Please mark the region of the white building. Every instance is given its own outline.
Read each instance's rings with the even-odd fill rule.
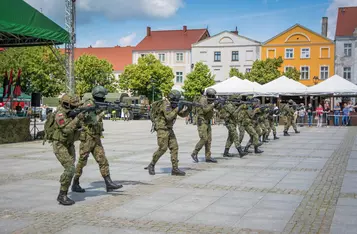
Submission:
[[[335,39],[336,46],[335,63],[335,73],[340,76],[356,84],[357,84],[357,7],[342,7],[338,9],[338,14],[336,30]]]
[[[225,31],[204,40],[198,42],[192,45],[192,61],[194,64],[201,61],[208,65],[215,77],[216,82],[220,82],[229,78],[229,72],[232,67],[238,70],[242,73],[250,72],[254,61],[260,59],[261,43],[243,36],[239,35],[237,30],[233,32]]]
[[[184,25],[182,30],[174,30],[152,31],[150,27],[147,27],[147,35],[133,50],[133,64],[137,63],[139,58],[148,54],[153,54],[164,64],[172,68],[175,76],[174,82],[177,87],[181,87],[183,84],[187,74],[192,71],[193,65],[191,55],[191,45],[210,36],[207,29],[188,29]]]

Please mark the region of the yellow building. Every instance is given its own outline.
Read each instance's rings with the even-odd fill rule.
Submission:
[[[278,58],[280,55],[284,61],[282,66],[280,69],[282,73],[292,67],[294,67],[301,72],[300,81],[303,84],[309,86],[314,85],[317,80],[313,77],[318,77],[320,81],[328,78],[334,75],[334,57],[335,49],[334,42],[326,37],[319,34],[308,29],[303,26],[297,24],[265,42],[262,47],[262,52],[261,56],[262,60],[269,58]]]

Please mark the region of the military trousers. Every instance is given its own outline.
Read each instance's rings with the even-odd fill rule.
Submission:
[[[228,131],[228,136],[226,142],[225,148],[230,148],[233,143],[234,143],[236,148],[239,148],[241,146],[239,140],[237,129],[237,128],[236,124],[231,123],[227,123],[225,124]]]
[[[284,127],[284,132],[287,132],[290,127],[291,121],[291,117],[287,116],[283,116],[282,119],[283,119]]]
[[[109,164],[107,158],[106,158],[104,149],[101,140],[100,136],[94,136],[96,137],[91,136],[88,134],[84,134],[82,133],[80,140],[81,140],[80,145],[80,154],[76,167],[75,175],[75,179],[79,179],[83,172],[83,168],[87,165],[88,158],[90,154],[91,153],[98,164],[99,166],[100,172],[103,177],[110,175],[109,168]]]
[[[262,137],[263,131],[260,126],[260,124],[256,123],[255,125],[254,123],[254,128],[257,134],[258,134],[258,139],[261,135]]]
[[[276,128],[273,120],[269,120],[269,124],[270,126],[268,135],[270,135],[271,130],[272,130],[274,135],[276,135]]]
[[[71,182],[75,172],[75,148],[74,144],[64,144],[58,141],[54,141],[52,144],[54,153],[57,158],[57,159],[61,164],[63,166],[64,170],[60,177],[60,185],[61,183],[60,190],[63,191],[67,191],[71,184]]]
[[[292,117],[291,118],[291,122],[289,127],[292,126],[295,131],[297,131],[296,118]]]
[[[163,154],[169,149],[171,154],[171,159],[172,167],[174,168],[178,168],[178,143],[174,132],[172,128],[167,130],[157,130],[157,140],[158,148],[154,154],[153,155],[152,163],[155,165]]]
[[[265,135],[269,136],[269,135],[271,131],[270,123],[268,119],[265,119],[264,123],[266,130],[266,134]]]
[[[244,128],[243,124],[240,123],[238,126],[239,134],[239,138],[238,140],[240,146],[244,138],[245,132],[245,126]]]
[[[263,120],[262,122],[258,122],[260,123],[258,124],[261,130],[261,134],[262,136],[266,135],[268,131],[267,130],[266,125],[265,127],[265,123]]]
[[[251,143],[252,144],[255,146],[258,146],[259,142],[259,136],[257,132],[256,133],[256,128],[252,127],[254,126],[250,124],[244,126],[246,131],[250,137],[250,143],[248,143],[249,144]]]
[[[205,146],[205,157],[206,159],[210,159],[211,157],[211,148],[212,134],[211,125],[206,123],[202,123],[199,119],[197,122],[197,127],[200,140],[199,141],[196,145],[194,150],[192,154],[197,155],[200,150]]]

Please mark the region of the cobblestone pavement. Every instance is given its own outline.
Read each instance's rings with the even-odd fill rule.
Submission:
[[[301,128],[301,134],[291,133],[291,137],[283,137],[262,146],[264,152],[261,156],[251,154],[241,159],[237,157],[228,159],[222,157],[227,131],[224,126],[213,126],[212,155],[218,159],[218,164],[192,163],[190,155],[198,138],[195,126],[185,124],[183,120],[178,120],[175,127],[176,134],[180,147],[179,152],[180,166],[188,174],[184,177],[175,177],[170,175],[171,169],[169,152],[162,157],[156,167],[157,174],[151,177],[144,168],[149,163],[156,148],[156,134],[150,134],[151,123],[147,121],[119,122],[105,121],[105,137],[103,141],[110,164],[112,180],[124,184],[124,188],[116,192],[106,193],[97,165],[94,160],[90,159],[81,179],[81,184],[86,190],[85,194],[69,193],[77,203],[69,208],[58,205],[56,199],[59,188],[58,178],[63,170],[53,155],[50,144],[42,145],[41,141],[4,145],[0,145],[0,233],[177,233],[357,233],[357,127]],[[199,160],[204,161],[203,149]],[[238,153],[232,147],[231,152]]]

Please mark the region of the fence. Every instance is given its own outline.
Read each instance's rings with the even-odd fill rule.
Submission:
[[[315,126],[317,125],[319,120],[321,121],[321,126],[329,126],[327,125],[334,126],[350,126],[351,124],[351,119],[357,117],[357,116],[353,115],[345,116],[341,114],[337,115],[332,114],[334,113],[328,112],[324,112],[322,116],[321,117],[317,117],[315,112],[313,112],[311,116],[306,115],[302,117],[298,115],[296,118],[296,122],[298,125],[309,126]]]

